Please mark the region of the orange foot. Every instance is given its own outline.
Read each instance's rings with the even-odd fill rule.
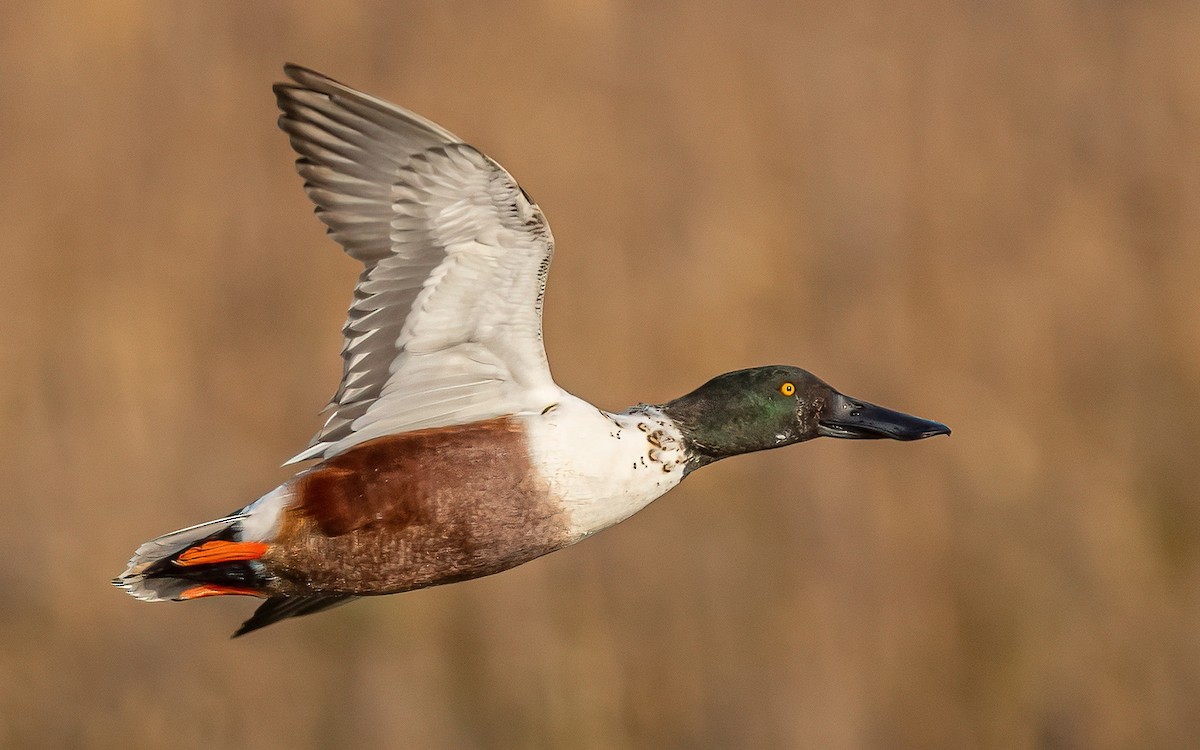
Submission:
[[[214,584],[201,584],[185,590],[179,596],[179,600],[190,600],[212,596],[231,595],[260,596],[262,594],[254,589]]]
[[[213,540],[187,550],[176,558],[175,563],[181,566],[190,566],[249,560],[261,558],[266,552],[270,545],[259,542],[240,542]]]

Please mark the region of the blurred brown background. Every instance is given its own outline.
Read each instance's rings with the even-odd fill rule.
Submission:
[[[102,1],[0,4],[0,486],[0,747],[760,748],[1191,748],[1200,734],[1200,67],[1200,3],[831,2],[185,3]],[[948,422],[954,437],[912,445],[824,441],[726,462],[701,472],[636,518],[577,547],[491,579],[366,602],[228,641],[253,602],[235,599],[172,606],[138,604],[107,584],[144,539],[231,510],[289,475],[277,465],[305,445],[340,374],[339,329],[356,272],[310,213],[269,93],[285,59],[302,63],[426,114],[481,147],[516,174],[549,215],[559,246],[546,307],[546,344],[560,384],[606,408],[671,399],[721,371],[777,361],[805,366],[851,394]]]

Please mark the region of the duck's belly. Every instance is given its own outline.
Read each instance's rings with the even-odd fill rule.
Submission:
[[[609,414],[565,392],[562,399],[553,409],[543,414],[524,418],[533,468],[547,483],[550,497],[565,511],[571,543],[577,541],[627,518],[678,484],[684,475],[682,437],[659,416],[645,413]]]
[[[492,574],[516,566],[570,543],[569,519],[533,471],[524,427],[519,419],[504,418],[455,427],[398,434],[364,443],[301,474],[282,488],[287,497],[263,564],[276,581],[273,593],[343,592],[361,594],[393,593]]]

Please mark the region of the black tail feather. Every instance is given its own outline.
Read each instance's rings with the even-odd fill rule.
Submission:
[[[177,563],[179,557],[194,548],[214,540],[237,541],[237,528],[231,526],[187,545],[149,566],[142,574],[148,585],[167,588],[176,587],[181,592],[198,583],[216,584],[258,589],[266,582],[259,567],[251,561],[237,561],[191,566],[182,566]]]
[[[245,517],[240,511],[228,516],[167,534],[150,541],[138,548],[125,570],[111,582],[137,598],[148,601],[181,600],[188,598],[185,594],[197,585],[212,584],[259,591],[266,581],[259,566],[252,561],[242,560],[209,564],[181,565],[177,562],[181,556],[191,549],[212,541],[237,541],[240,533],[240,520]]]
[[[276,596],[268,598],[239,628],[231,637],[236,638],[284,619],[311,614],[347,603],[359,597],[348,594],[333,593],[296,596]]]

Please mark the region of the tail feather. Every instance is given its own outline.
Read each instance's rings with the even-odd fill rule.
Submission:
[[[340,592],[287,595],[271,594],[277,581],[269,572],[262,558],[270,547],[281,512],[291,500],[289,485],[282,485],[246,507],[224,517],[166,534],[139,546],[126,568],[112,583],[143,601],[184,601],[212,596],[247,595],[267,598],[233,635],[237,637],[285,619],[315,613],[352,601],[359,596]]]
[[[127,568],[118,578],[122,579],[140,574],[151,565],[188,547],[197,541],[209,538],[227,529],[247,516],[240,512],[225,517],[198,524],[163,535],[139,546],[129,561]]]
[[[180,601],[195,597],[196,584],[210,584],[236,587],[250,592],[261,582],[261,574],[250,564],[254,558],[245,554],[212,559],[211,563],[203,564],[204,556],[194,551],[212,549],[214,544],[238,549],[252,545],[237,542],[238,524],[247,515],[240,512],[225,517],[169,533],[141,545],[130,560],[126,569],[111,582],[136,598],[146,601]],[[267,545],[254,545],[260,557]],[[190,552],[193,556],[183,561],[179,560]],[[200,564],[193,562],[199,556]]]

